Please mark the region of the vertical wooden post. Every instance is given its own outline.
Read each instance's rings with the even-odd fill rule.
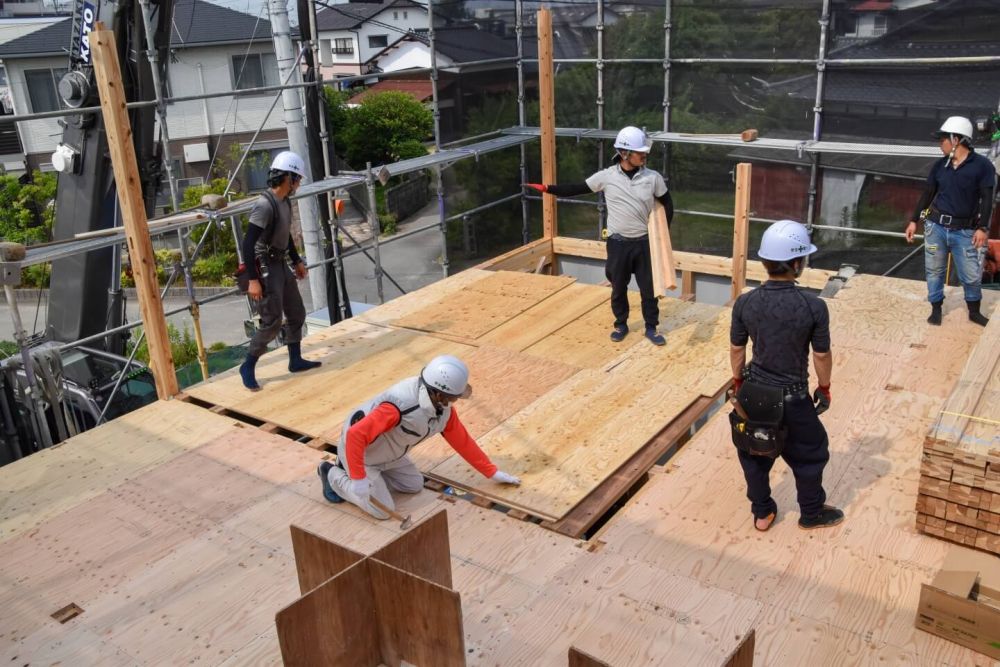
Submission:
[[[746,283],[746,268],[748,248],[750,203],[751,173],[751,163],[738,163],[736,169],[736,177],[732,271],[732,278],[731,301],[736,299],[742,293]]]
[[[97,23],[90,37],[94,66],[101,106],[107,134],[117,192],[121,208],[128,249],[138,294],[141,316],[149,350],[150,362],[159,399],[167,399],[179,392],[156,274],[155,258],[149,233],[144,203],[138,178],[138,167],[127,110],[114,32]]]
[[[541,136],[542,179],[543,183],[550,184],[557,182],[555,134],[554,79],[552,32],[552,21],[550,9],[540,9],[537,13],[537,20],[539,64],[539,89]],[[558,234],[556,198],[552,195],[543,195],[543,238],[552,238]]]

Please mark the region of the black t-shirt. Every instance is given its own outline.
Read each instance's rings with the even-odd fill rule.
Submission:
[[[772,386],[785,386],[808,381],[810,344],[815,352],[823,353],[830,350],[829,311],[823,300],[788,281],[768,281],[752,291],[740,296],[734,304],[731,325],[730,342],[736,346],[746,346],[748,339],[753,341],[753,356],[750,372],[751,380]]]

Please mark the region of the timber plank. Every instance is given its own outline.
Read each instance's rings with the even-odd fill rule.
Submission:
[[[518,351],[524,350],[592,310],[599,307],[610,299],[610,292],[608,288],[580,283],[574,283],[548,297],[481,337],[478,342],[482,344],[488,343]]]

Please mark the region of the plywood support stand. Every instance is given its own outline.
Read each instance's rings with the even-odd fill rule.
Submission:
[[[126,236],[129,256],[135,278],[144,330],[148,343],[150,359],[158,396],[162,400],[173,396],[179,392],[163,308],[156,276],[155,256],[149,234],[145,207],[138,178],[139,171],[127,112],[117,48],[113,31],[107,30],[99,21],[90,36],[96,79]]]
[[[552,184],[557,182],[555,127],[553,45],[552,38],[552,17],[549,9],[540,9],[537,14],[539,66],[539,89],[541,136],[542,177],[543,183]],[[552,238],[558,233],[556,196],[545,194],[543,198],[543,238]]]
[[[275,621],[283,660],[286,665],[399,665],[403,661],[416,665],[465,666],[465,651],[460,594],[450,589],[452,580],[446,510],[441,510],[419,525],[402,534],[369,558],[293,525],[291,532],[302,597],[277,613]]]
[[[658,202],[654,202],[654,207],[650,214],[648,222],[654,289],[654,293],[658,296],[664,296],[668,292],[676,289],[676,271],[665,208]]]
[[[734,214],[734,233],[733,248],[731,300],[735,300],[742,292],[746,284],[747,262],[749,231],[751,175],[752,167],[750,163],[738,163],[736,169],[736,188]]]

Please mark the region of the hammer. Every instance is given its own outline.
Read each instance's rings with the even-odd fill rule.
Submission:
[[[382,503],[373,496],[369,496],[369,500],[375,507],[388,514],[392,518],[401,522],[399,527],[402,531],[408,529],[412,523],[410,514],[405,517],[391,509]]]

